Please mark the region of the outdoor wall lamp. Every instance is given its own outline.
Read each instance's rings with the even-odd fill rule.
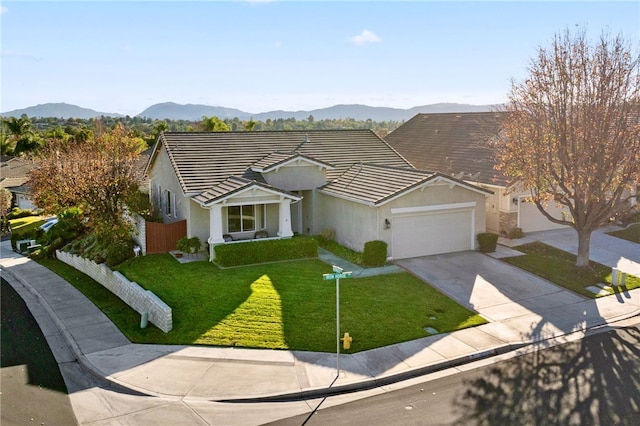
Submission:
[[[391,227],[391,223],[388,218],[385,218],[384,223],[384,229],[390,229]]]
[[[519,201],[520,200],[516,197],[513,197],[512,201],[514,205],[518,205]]]

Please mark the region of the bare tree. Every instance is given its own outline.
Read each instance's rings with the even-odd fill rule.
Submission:
[[[574,35],[567,30],[563,34],[555,36],[550,48],[540,48],[537,57],[531,61],[528,77],[522,82],[513,82],[503,125],[503,137],[496,142],[498,167],[506,176],[514,178],[531,191],[531,198],[541,212],[552,222],[571,226],[576,229],[578,236],[577,266],[588,266],[591,232],[614,218],[629,214],[633,206],[635,186],[640,180],[640,86],[639,57],[621,35],[613,37],[604,32],[593,45],[586,39],[586,31],[578,30]],[[545,210],[552,203],[567,208],[571,217],[555,218]]]

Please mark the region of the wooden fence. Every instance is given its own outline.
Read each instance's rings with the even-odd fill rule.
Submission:
[[[186,220],[179,221],[167,224],[152,222],[145,222],[146,254],[165,253],[176,249],[176,247],[178,240],[186,235]]]

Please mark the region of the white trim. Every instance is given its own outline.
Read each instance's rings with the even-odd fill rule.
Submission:
[[[299,201],[302,199],[293,195],[282,193],[284,192],[269,189],[263,187],[259,185],[253,184],[244,189],[240,191],[229,194],[212,202],[206,203],[202,203],[196,200],[193,200],[204,207],[209,207],[215,204],[240,205],[251,204],[255,204],[255,201],[252,202],[249,200],[246,202],[231,203],[227,204],[227,200],[228,200],[252,190],[257,189],[265,193],[272,195],[276,195],[281,198],[287,198],[295,202]],[[281,202],[276,200],[268,202],[260,200],[260,203],[276,203]]]
[[[397,214],[414,213],[434,211],[443,210],[460,209],[475,208],[477,203],[474,200],[473,202],[455,203],[449,204],[429,205],[413,207],[399,208],[392,208],[391,211],[392,214]]]

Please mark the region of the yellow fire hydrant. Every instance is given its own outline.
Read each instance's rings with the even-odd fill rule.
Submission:
[[[353,338],[351,337],[350,336],[348,332],[344,332],[344,337],[340,339],[343,341],[343,348],[346,349],[350,349]]]

